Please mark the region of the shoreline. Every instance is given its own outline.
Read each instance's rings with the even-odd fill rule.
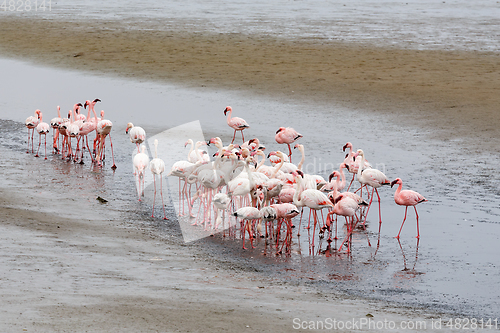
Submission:
[[[443,140],[466,137],[481,140],[476,145],[499,151],[496,138],[500,138],[500,117],[496,117],[500,103],[500,67],[497,54],[480,52],[408,50],[335,42],[321,44],[307,41],[288,41],[268,37],[234,34],[211,34],[176,31],[144,30],[130,30],[116,22],[64,22],[32,18],[26,19],[7,17],[0,22],[0,29],[5,32],[0,37],[0,53],[10,57],[20,58],[55,67],[67,68],[137,79],[174,83],[189,87],[200,87],[251,92],[283,99],[296,99],[344,106],[354,110],[364,110],[386,114],[394,114],[402,124],[411,124],[432,129],[431,136]]]

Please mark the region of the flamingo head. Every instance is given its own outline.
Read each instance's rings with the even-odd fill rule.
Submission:
[[[84,108],[86,109],[86,107],[90,105],[90,100],[86,100],[84,104]]]
[[[42,118],[41,117],[41,112],[38,108],[35,112],[35,114],[36,114],[38,119]]]
[[[101,118],[104,118],[104,110],[101,110],[101,114],[100,112]]]
[[[266,148],[264,145],[260,144],[259,145],[257,149],[261,151],[265,150]]]
[[[224,115],[226,115],[227,112],[231,112],[232,110],[233,109],[229,106],[227,106],[224,111]]]
[[[296,148],[300,149],[302,145],[301,145],[297,143],[294,147],[294,149],[298,149]]]
[[[271,158],[269,157],[277,155],[276,152],[276,151],[273,151],[269,153],[267,157],[267,158]]]
[[[349,142],[347,142],[343,147],[343,149],[344,153],[347,148],[353,149],[352,148],[352,144]]]
[[[97,98],[93,100],[93,102],[94,104],[98,102],[101,102],[101,100]]]
[[[399,178],[395,179],[395,180],[391,182],[391,189],[394,185],[398,184],[398,185],[402,184],[402,180]]]
[[[333,171],[329,176],[329,182],[331,182],[331,180],[335,177],[339,177],[339,172],[337,171]]]
[[[128,133],[130,128],[134,127],[134,125],[133,124],[129,122],[127,125],[126,132],[127,135]]]
[[[285,127],[281,127],[276,131],[276,135],[277,134],[286,129]]]

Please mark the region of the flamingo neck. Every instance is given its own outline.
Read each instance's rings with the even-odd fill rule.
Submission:
[[[195,146],[195,153],[198,160],[199,161],[203,160],[202,159],[200,155],[198,147],[199,148],[201,146],[201,142],[197,142]]]
[[[60,106],[57,106],[58,114],[58,118],[61,118],[60,110]]]
[[[262,168],[262,164],[263,166],[265,162],[265,154],[260,151],[259,151],[255,154],[262,157],[262,160],[259,162],[258,163],[256,169],[255,167],[255,171],[258,171],[261,166]]]
[[[228,124],[230,123],[232,112],[232,108],[227,114],[227,122]]]
[[[190,158],[190,156],[194,149],[194,144],[192,140],[191,139],[190,144],[191,146],[189,151],[188,154],[188,161]],[[198,158],[198,155],[197,156]]]
[[[301,146],[299,146],[300,152],[301,150],[302,157],[297,167],[300,170],[302,170],[302,167],[305,160],[305,155],[304,148],[301,144]]]
[[[245,162],[245,168],[248,175],[250,190],[254,188],[255,187],[255,183],[253,177],[251,169],[249,167],[248,162]]]
[[[365,153],[361,154],[361,161],[358,168],[358,172],[357,174],[358,180],[362,175],[363,167],[365,163],[365,159],[364,154]]]
[[[303,204],[302,200],[298,199],[300,198],[301,191],[301,184],[302,180],[300,176],[296,176],[298,177],[295,177],[296,183],[296,187],[295,192],[293,198],[293,203],[297,206],[303,206]],[[300,194],[299,192],[300,190]]]
[[[402,183],[400,184],[399,185],[396,191],[394,196],[396,197],[400,195],[402,188]]]
[[[275,165],[275,169],[273,173],[270,178],[275,178],[276,175],[283,165],[284,163],[284,157],[283,159],[282,157],[280,162],[276,167]]]

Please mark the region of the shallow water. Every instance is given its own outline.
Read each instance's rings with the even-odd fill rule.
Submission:
[[[405,210],[393,202],[394,189],[380,188],[383,221],[379,249],[376,248],[378,224],[376,204],[368,217],[368,230],[355,233],[352,256],[327,251],[329,257],[323,255],[327,243],[320,242],[313,253],[309,249],[310,238],[304,229],[300,238],[294,237],[291,256],[275,257],[259,238],[256,250],[240,250],[241,241],[230,238],[211,237],[200,240],[218,260],[255,268],[268,276],[361,296],[419,305],[468,315],[495,317],[500,309],[498,241],[500,237],[500,201],[498,169],[498,157],[481,151],[471,152],[468,145],[474,143],[469,140],[436,141],[429,130],[395,124],[398,116],[374,114],[365,110],[347,110],[334,105],[315,105],[314,109],[307,103],[268,99],[253,95],[205,89],[184,89],[170,85],[118,79],[39,67],[17,61],[1,59],[0,72],[12,79],[0,81],[0,89],[6,97],[0,103],[0,150],[3,174],[0,186],[44,202],[46,211],[92,218],[97,214],[105,214],[108,219],[123,219],[139,224],[157,220],[155,230],[160,235],[165,235],[159,210],[151,220],[151,190],[149,186],[144,202],[138,202],[132,172],[131,155],[135,148],[125,133],[126,123],[130,121],[145,128],[149,137],[185,123],[199,120],[205,137],[219,136],[227,143],[233,133],[227,126],[223,111],[227,105],[233,106],[235,116],[243,116],[252,127],[244,132],[246,138],[258,136],[269,151],[286,148],[274,143],[274,134],[278,126],[292,126],[305,136],[300,141],[306,148],[305,171],[326,176],[345,158],[341,148],[349,140],[358,148],[363,148],[370,162],[384,171],[390,179],[403,178],[404,187],[421,192],[429,201],[418,206],[421,238],[417,248],[414,211],[410,210],[401,238],[401,246],[394,237],[398,232]],[[112,172],[108,149],[106,166],[101,170],[93,168],[90,164],[80,165],[61,161],[59,157],[50,155],[48,160],[37,159],[26,153],[27,132],[22,122],[38,108],[44,112],[44,121],[56,116],[56,105],[68,111],[74,103],[99,97],[102,101],[95,110],[103,109],[114,124],[112,134],[117,170]],[[106,209],[95,209],[97,195],[109,200]],[[173,207],[168,204],[169,223],[175,223]],[[177,179],[170,180],[169,185],[176,187]],[[373,246],[366,245],[368,236]],[[294,153],[294,162],[301,158]]]
[[[304,0],[300,1],[280,0],[274,1],[254,0],[250,1],[242,0],[220,1],[187,0],[165,1],[152,0],[144,1],[101,1],[89,0],[84,2],[73,0],[50,2],[46,0],[45,11],[21,8],[17,11],[7,9],[3,14],[33,16],[59,20],[103,20],[120,21],[129,29],[179,29],[197,32],[234,33],[266,35],[290,39],[298,38],[325,41],[335,40],[373,43],[377,45],[395,46],[416,49],[450,49],[486,51],[499,51],[500,39],[500,3],[495,0],[478,0],[473,2],[464,0],[425,0],[386,1],[370,0],[347,1],[329,0]]]

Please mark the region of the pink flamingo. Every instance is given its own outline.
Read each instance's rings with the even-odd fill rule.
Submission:
[[[91,110],[94,115],[94,117],[89,118],[88,116],[86,121],[92,123],[96,126],[95,127],[97,130],[97,125],[101,118],[98,118],[95,111],[95,105],[97,102],[101,102],[101,100],[97,98],[92,101],[88,101],[88,100],[85,102],[84,107],[85,109],[88,105],[89,106],[89,110]],[[99,140],[99,135],[96,129],[96,137],[95,138],[93,144],[93,154],[96,155],[96,147]]]
[[[154,217],[154,207],[156,195],[156,176],[160,176],[160,191],[164,216],[163,220],[169,220],[166,217],[162,191],[162,181],[163,175],[165,168],[165,164],[163,160],[157,157],[157,152],[158,140],[156,139],[154,140],[155,152],[155,158],[150,161],[150,169],[153,175],[154,183],[154,188],[153,209],[152,216],[150,217]]]
[[[110,142],[113,161],[113,166],[111,167],[113,170],[117,168],[114,159],[113,147],[111,138],[110,133],[113,125],[111,121],[104,118],[104,112],[102,109],[101,114],[101,119],[97,125],[97,132],[99,136],[99,148],[96,157],[97,164],[100,166],[102,163],[101,161],[102,157],[103,149],[105,142],[105,138],[109,135]]]
[[[130,140],[131,142],[136,144],[139,153],[139,148],[140,144],[144,142],[146,138],[146,133],[144,129],[142,127],[136,126],[129,122],[126,129],[126,134],[129,134]]]
[[[346,149],[349,148],[349,152],[346,156],[344,162],[348,171],[349,172],[353,174],[352,180],[351,181],[347,189],[348,192],[350,188],[358,171],[360,165],[361,159],[358,157],[353,156],[356,154],[353,150],[353,145],[349,142],[347,142],[343,147],[343,149],[344,153]],[[371,164],[367,161],[365,160],[362,170],[363,169],[371,168]]]
[[[363,150],[359,149],[358,150],[354,157],[361,156],[360,166],[358,170],[357,177],[358,181],[363,185],[367,185],[372,187],[372,192],[369,205],[367,211],[363,225],[365,225],[367,216],[373,199],[373,191],[377,194],[379,205],[379,235],[380,231],[382,222],[381,218],[380,199],[377,188],[378,188],[384,185],[390,185],[391,182],[389,180],[380,170],[370,168],[362,170],[365,163],[365,159]]]
[[[395,193],[394,198],[397,205],[405,206],[405,214],[400,230],[398,234],[395,238],[400,239],[400,234],[406,219],[408,206],[413,206],[416,214],[417,228],[417,234],[416,238],[418,239],[420,238],[419,229],[419,221],[418,223],[419,218],[416,207],[418,203],[429,201],[420,194],[414,191],[410,190],[402,190],[402,186],[403,182],[399,177],[391,183],[391,188],[396,184],[400,185],[399,186]]]
[[[238,117],[235,117],[231,118],[232,112],[232,108],[229,106],[227,106],[224,111],[224,115],[228,114],[227,115],[227,122],[228,126],[234,129],[234,133],[233,138],[231,143],[233,143],[235,138],[236,132],[237,131],[241,131],[242,137],[242,142],[244,142],[243,130],[250,127],[248,123],[243,119]]]
[[[28,129],[28,145],[27,152],[25,153],[29,153],[30,132],[31,130],[31,133],[32,153],[34,153],[33,140],[34,130],[40,121],[40,110],[37,109],[35,112],[35,116],[31,116],[26,119],[25,124],[25,125]]]
[[[316,189],[306,189],[301,191],[301,184],[303,176],[303,172],[299,170],[298,172],[294,172],[293,174],[296,180],[297,187],[294,195],[293,202],[297,207],[301,207],[306,206],[312,210],[314,219],[313,234],[314,236],[318,218],[317,215],[317,210],[321,210],[325,208],[332,208],[335,206],[333,204],[324,193]],[[314,248],[314,239],[313,237],[312,247]],[[299,227],[299,233],[300,231],[300,225]]]
[[[290,144],[303,137],[302,135],[292,128],[290,127],[284,128],[286,127],[280,127],[277,131],[275,137],[276,142],[279,144],[287,144],[289,149],[289,153],[290,163],[291,161],[291,153],[292,155]]]
[[[254,207],[242,207],[232,214],[245,222],[241,221],[242,226],[241,228],[243,244],[243,249],[245,249],[245,235],[247,231],[248,233],[252,248],[256,248],[253,244],[253,239],[254,239],[252,231],[252,225],[255,220],[259,220],[262,218],[262,214],[260,210]]]
[[[59,152],[59,128],[63,122],[63,119],[61,118],[60,111],[60,106],[57,106],[57,110],[58,116],[51,119],[50,124],[53,130],[53,148],[56,154]]]
[[[42,134],[44,136],[45,144],[45,159],[47,159],[46,152],[46,135],[49,131],[50,127],[50,125],[42,120],[42,112],[39,112],[39,117],[40,117],[39,121],[40,121],[38,125],[36,126],[36,130],[39,134],[39,144],[37,152],[35,156],[35,157],[39,157],[39,151],[41,143],[41,138]]]
[[[327,224],[329,224],[328,222],[331,221],[330,215],[334,214],[344,216],[346,220],[347,228],[347,234],[339,248],[339,253],[341,250],[343,245],[348,239],[351,236],[354,229],[354,216],[360,205],[366,205],[366,201],[357,201],[347,194],[348,192],[339,195],[334,199],[335,205],[332,211],[329,212],[327,217]],[[348,252],[350,252],[350,241],[348,244]],[[350,221],[347,220],[349,216]]]

